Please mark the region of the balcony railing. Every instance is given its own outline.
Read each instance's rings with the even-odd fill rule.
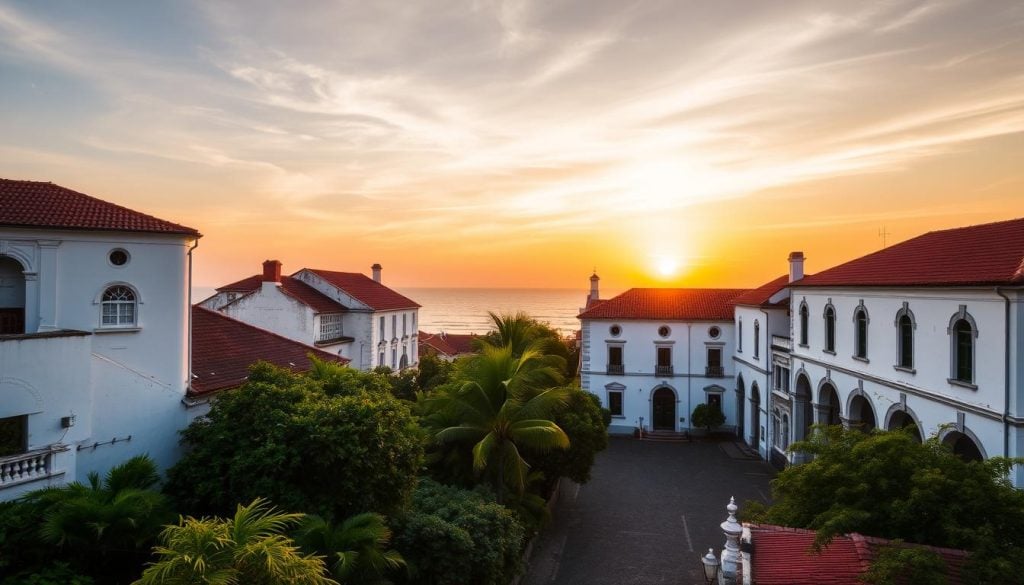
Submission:
[[[674,372],[674,368],[670,365],[666,366],[660,365],[655,365],[655,372],[656,376],[672,376]]]
[[[771,340],[772,345],[773,349],[776,349],[790,351],[792,350],[792,342],[791,338],[777,335],[772,335]]]
[[[724,377],[725,375],[724,366],[706,366],[706,377],[711,377],[715,378]]]
[[[607,364],[607,375],[624,375],[624,364]]]
[[[0,489],[18,484],[47,478],[56,474],[54,467],[55,454],[68,448],[62,445],[53,445],[53,446],[11,456],[0,458]]]

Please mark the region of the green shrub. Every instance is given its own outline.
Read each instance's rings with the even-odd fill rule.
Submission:
[[[707,404],[699,404],[694,410],[691,416],[691,421],[694,426],[699,427],[703,427],[709,432],[725,423],[725,417],[719,408],[710,406]]]

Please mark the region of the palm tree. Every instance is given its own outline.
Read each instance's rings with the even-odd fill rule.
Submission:
[[[562,372],[566,372],[566,363],[569,356],[566,346],[559,341],[557,332],[545,324],[539,322],[524,312],[520,311],[515,313],[501,313],[487,312],[494,325],[494,330],[486,336],[477,340],[477,348],[481,349],[486,345],[510,347],[514,356],[520,356],[530,349],[536,350],[543,354],[543,362],[559,372],[558,378],[550,380],[553,386],[562,383]]]
[[[166,496],[150,489],[158,483],[159,476],[154,462],[146,456],[137,456],[110,470],[102,481],[96,473],[89,473],[87,484],[75,482],[59,487],[47,488],[27,494],[23,500],[40,510],[42,519],[38,532],[42,540],[62,548],[67,555],[97,574],[114,574],[129,573],[142,562],[162,525],[172,517]]]
[[[197,584],[220,585],[339,585],[326,575],[323,557],[302,554],[285,532],[304,518],[303,514],[277,512],[266,500],[258,498],[246,507],[239,504],[233,519],[187,517],[180,519],[178,524],[167,526],[161,534],[161,544],[153,550],[160,558],[146,569],[134,585],[188,585]]]
[[[506,485],[510,486],[519,494],[523,493],[529,466],[520,453],[521,447],[539,451],[568,447],[569,439],[561,428],[548,418],[553,408],[566,400],[567,390],[563,388],[539,389],[533,384],[551,367],[543,363],[543,356],[537,348],[529,347],[517,358],[511,346],[495,347],[488,344],[460,372],[459,384],[424,401],[428,411],[427,424],[435,430],[435,439],[442,444],[471,445],[473,468],[477,474],[490,470],[499,502],[503,502]]]
[[[385,518],[379,514],[367,512],[350,517],[339,526],[333,526],[322,518],[312,515],[306,517],[300,528],[296,539],[304,550],[322,555],[326,558],[332,575],[342,584],[363,585],[379,585],[389,583],[385,578],[386,574],[404,568],[406,563],[398,551],[388,549],[392,533],[386,524]]]

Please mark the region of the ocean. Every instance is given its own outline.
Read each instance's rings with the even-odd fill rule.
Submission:
[[[396,288],[399,292],[422,305],[419,314],[419,329],[428,332],[471,333],[483,333],[492,328],[487,311],[501,313],[523,311],[539,321],[546,322],[566,336],[579,329],[579,321],[575,318],[586,299],[588,289],[523,289],[479,288]]]

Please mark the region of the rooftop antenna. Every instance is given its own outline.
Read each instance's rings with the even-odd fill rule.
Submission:
[[[892,234],[886,230],[886,225],[878,231],[878,236],[883,239],[883,248],[887,247],[886,246],[887,240],[887,236]]]

